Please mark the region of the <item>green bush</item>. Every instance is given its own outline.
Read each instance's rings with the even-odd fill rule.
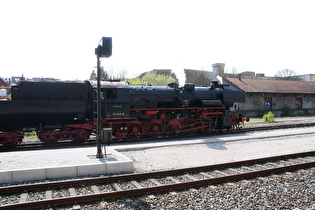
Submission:
[[[127,82],[131,85],[142,85],[143,84],[140,78],[138,77],[131,79],[127,79]]]
[[[30,132],[26,132],[23,134],[27,137],[28,136],[35,137],[36,135],[36,131],[32,131]]]
[[[257,109],[257,114],[256,116],[260,118],[260,117],[264,117],[265,111],[264,105],[264,101],[265,100],[261,99],[257,101],[257,107],[256,105]]]
[[[266,113],[263,117],[263,121],[266,122],[273,122],[275,119],[274,115],[270,110],[267,115]]]
[[[153,85],[154,86],[164,86],[168,83],[177,81],[172,77],[173,76],[160,74],[152,73],[146,73],[141,80],[141,82],[148,85],[149,84]]]
[[[176,82],[176,79],[171,76],[172,75],[167,75],[152,73],[146,73],[142,78],[138,77],[137,77],[133,79],[127,79],[127,82],[131,85],[150,85],[148,84],[155,86],[164,86],[168,83],[172,82]]]
[[[292,114],[292,108],[290,106],[284,105],[284,107],[282,109],[282,116],[284,117],[293,115]]]

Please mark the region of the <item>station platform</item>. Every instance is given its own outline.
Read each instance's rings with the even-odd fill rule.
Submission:
[[[106,146],[106,151],[102,148],[106,157],[102,158],[96,158],[97,149],[95,145],[89,147],[57,149],[50,149],[26,151],[2,152],[0,154],[0,184],[19,182],[34,180],[40,180],[67,177],[75,177],[89,175],[108,174],[129,173],[133,172],[133,161],[114,149]]]
[[[97,150],[96,145],[90,146],[83,146],[79,148],[68,148],[46,149],[26,151],[0,152],[0,184],[20,182],[34,180],[41,180],[57,178],[74,177],[93,175],[104,175],[139,172],[144,172],[174,169],[231,162],[263,157],[280,155],[305,151],[313,151],[315,147],[314,134],[315,136],[315,126],[312,127],[274,130],[267,132],[256,132],[232,134],[182,138],[176,141],[169,140],[169,141],[152,140],[145,142],[134,142],[115,144],[106,147],[106,158],[96,158],[96,154]],[[298,139],[296,137],[290,138],[295,135],[300,135]]]

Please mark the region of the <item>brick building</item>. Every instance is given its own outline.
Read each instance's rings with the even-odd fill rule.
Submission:
[[[246,116],[258,116],[265,112],[272,111],[277,117],[285,115],[292,115],[315,114],[315,82],[279,80],[269,79],[246,78],[239,76],[235,78],[229,77],[223,78],[224,83],[230,85],[233,89],[242,90],[246,96],[246,103],[238,105],[238,109],[243,111]]]
[[[11,91],[10,87],[9,82],[5,80],[2,78],[0,78],[0,99],[6,99],[10,98],[8,97],[11,93]]]

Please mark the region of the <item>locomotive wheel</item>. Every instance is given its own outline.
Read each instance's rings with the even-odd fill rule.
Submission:
[[[141,134],[143,130],[142,125],[139,123],[131,123],[129,124],[128,125],[128,137],[131,139],[136,139],[142,136],[141,135]]]
[[[48,144],[53,144],[57,143],[57,138],[59,137],[55,135],[54,131],[45,131],[47,132],[39,133],[37,135],[38,137],[43,143]]]
[[[111,124],[112,130],[113,137],[114,136],[119,136],[119,130],[120,132],[119,125],[117,124],[113,124],[112,126]]]
[[[180,120],[176,119],[171,119],[173,120],[170,120],[167,126],[167,129],[170,134],[179,134],[179,131],[182,127],[182,122]]]
[[[152,120],[148,125],[148,134],[149,132],[152,136],[156,137],[163,132],[163,124],[161,120]]]
[[[79,129],[75,131],[76,136],[75,141],[79,141],[80,142],[84,141],[89,138],[89,132],[85,130],[81,129]]]
[[[2,142],[3,146],[7,148],[14,148],[19,144],[21,143],[23,138],[24,138],[24,135],[22,134],[17,133],[13,132],[6,132],[4,133],[0,133],[0,142]]]

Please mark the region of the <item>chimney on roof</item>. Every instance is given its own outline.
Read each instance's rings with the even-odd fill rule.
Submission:
[[[240,81],[242,80],[241,75],[242,74],[238,74],[237,77]]]
[[[217,79],[218,81],[217,76],[223,76],[224,72],[224,70],[225,64],[223,63],[216,63],[212,65],[213,69],[212,77],[212,81],[217,81]]]

